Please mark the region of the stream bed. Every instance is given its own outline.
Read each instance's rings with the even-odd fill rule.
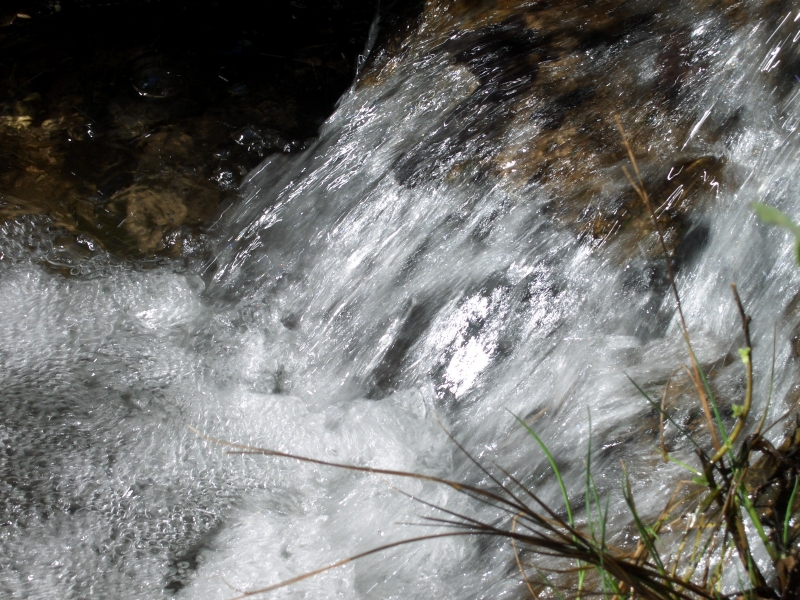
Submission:
[[[557,508],[562,499],[548,462],[514,416],[534,427],[555,457],[571,493],[582,495],[588,443],[599,492],[609,495],[609,529],[622,544],[632,529],[619,491],[624,460],[641,514],[657,516],[683,473],[676,464],[663,464],[658,446],[658,417],[629,379],[659,397],[672,376],[674,390],[667,405],[676,422],[692,432],[702,430],[702,411],[684,374],[674,373],[687,359],[661,250],[648,213],[622,170],[631,167],[615,117],[622,123],[664,232],[693,345],[727,417],[744,391],[739,316],[728,285],[735,281],[752,321],[756,414],[765,409],[774,339],[773,419],[798,406],[799,268],[787,233],[757,221],[750,203],[764,201],[799,221],[800,8],[793,2],[703,1],[437,1],[393,21],[377,19],[362,28],[355,77],[323,124],[296,125],[296,147],[249,156],[241,124],[208,138],[206,155],[253,169],[226,188],[204,162],[186,171],[202,133],[182,122],[151,121],[127,143],[109,111],[105,134],[126,158],[103,168],[126,175],[93,190],[67,179],[60,161],[62,204],[28,206],[48,189],[4,188],[0,242],[0,595],[11,598],[228,598],[293,577],[385,543],[439,531],[420,517],[441,515],[414,498],[489,521],[503,516],[450,488],[415,480],[397,480],[271,457],[233,455],[202,435],[342,463],[418,472],[488,486],[492,482],[447,438],[446,429],[485,466],[500,465]],[[279,598],[524,598],[526,590],[508,543],[476,538],[442,538],[387,550],[274,592]],[[184,177],[215,194],[202,218],[170,183]],[[139,229],[124,229],[147,193],[175,198],[171,213],[155,198]],[[43,117],[5,112],[3,127],[46,128]],[[692,449],[674,427],[665,432],[672,453],[690,462]],[[176,97],[127,104],[152,111],[178,102]],[[193,113],[218,126],[211,102]],[[102,230],[112,224],[126,233],[110,239]],[[17,182],[33,174],[13,162]]]

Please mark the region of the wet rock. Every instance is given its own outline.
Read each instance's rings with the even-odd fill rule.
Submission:
[[[617,0],[604,0],[588,6],[584,2],[534,3],[512,0],[454,2],[442,0],[426,2],[418,14],[405,20],[397,37],[383,40],[358,80],[361,86],[379,86],[399,64],[430,59],[433,55],[448,58],[455,68],[467,68],[477,81],[474,91],[458,105],[444,125],[399,157],[395,167],[398,180],[408,186],[470,174],[476,181],[491,178],[506,188],[544,190],[554,198],[548,210],[553,221],[574,231],[578,238],[595,247],[614,245],[610,253],[621,263],[640,252],[650,258],[660,253],[649,211],[621,170],[624,165],[631,168],[615,118],[619,117],[625,128],[670,251],[681,252],[683,236],[692,228],[691,212],[711,209],[720,187],[726,185],[725,146],[737,133],[737,118],[732,114],[697,123],[695,88],[705,76],[706,66],[715,51],[713,37],[670,21],[658,3],[646,7]],[[694,0],[685,3],[685,11],[713,11],[732,32],[755,20],[774,20],[779,12],[765,6],[747,6],[739,2],[709,2]],[[640,64],[630,59],[632,47],[657,58],[653,64]]]
[[[233,197],[242,177],[270,152],[300,152],[304,140],[314,135],[354,76],[357,57],[364,45],[374,5],[366,0],[345,0],[337,6],[309,4],[306,9],[286,1],[258,7],[236,0],[221,7],[214,1],[159,0],[151,2],[78,0],[55,3],[48,0],[20,0],[0,11],[0,78],[4,83],[0,96],[0,196],[12,200],[0,204],[0,219],[12,219],[27,215],[41,215],[70,236],[89,236],[101,247],[128,258],[177,252],[188,234],[197,237],[224,199]]]
[[[139,185],[135,185],[118,193],[111,199],[112,203],[124,206],[125,218],[121,223],[128,234],[134,238],[137,247],[143,254],[151,254],[164,249],[163,239],[168,230],[176,228],[183,223],[187,216],[188,210],[182,198],[176,194],[169,191],[159,193],[154,189]]]
[[[292,151],[292,146],[291,142],[281,136],[279,132],[271,129],[261,129],[251,126],[246,126],[232,135],[235,143],[243,148],[248,152],[256,154],[260,159],[268,153],[277,152],[281,152],[288,153]]]
[[[137,94],[144,98],[155,99],[165,99],[174,97],[183,91],[185,78],[181,72],[181,67],[175,63],[171,65],[161,57],[156,55],[145,56],[137,60],[131,79],[131,84]]]

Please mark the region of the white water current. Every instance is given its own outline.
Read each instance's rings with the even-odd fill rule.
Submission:
[[[0,596],[8,598],[227,598],[298,575],[390,541],[437,531],[406,524],[436,513],[395,490],[490,520],[499,516],[443,486],[346,472],[277,458],[237,456],[191,432],[322,459],[487,483],[447,438],[439,422],[486,465],[501,464],[558,507],[561,495],[543,456],[511,414],[527,419],[549,446],[577,497],[582,493],[590,414],[595,476],[601,491],[611,493],[611,523],[628,523],[619,493],[622,458],[629,467],[641,513],[658,514],[682,472],[660,462],[656,416],[626,376],[660,397],[669,374],[687,360],[661,258],[644,247],[579,234],[563,217],[559,172],[546,181],[515,176],[513,163],[545,128],[544,117],[520,118],[516,99],[502,95],[507,80],[481,80],[473,63],[453,59],[469,37],[439,38],[431,9],[403,55],[344,96],[314,145],[299,156],[268,158],[244,183],[240,199],[225,210],[210,236],[217,249],[213,265],[193,257],[152,265],[124,263],[97,251],[65,277],[47,266],[56,261],[55,236],[35,221],[6,223],[0,241]],[[709,155],[724,161],[724,177],[710,182],[711,193],[689,211],[677,281],[697,354],[714,378],[726,415],[745,387],[741,363],[730,358],[743,343],[729,284],[735,280],[753,322],[757,414],[765,407],[773,332],[777,332],[772,417],[794,408],[792,391],[800,382],[791,341],[800,320],[796,299],[800,273],[787,232],[759,223],[749,206],[754,199],[776,206],[800,222],[800,101],[800,9],[788,1],[760,11],[746,3],[744,24],[720,9],[697,13],[695,3],[643,3],[657,18],[609,42],[573,50],[572,76],[610,85],[606,73],[627,73],[606,116],[613,135],[613,110],[619,112],[650,181],[665,181],[687,159]],[[373,555],[271,594],[280,598],[518,598],[525,592],[509,545],[498,541],[456,538],[424,542]],[[653,84],[665,38],[679,28],[692,54],[680,89],[667,102],[639,95]],[[616,158],[597,172],[598,190],[583,214],[628,192],[621,141],[611,136]],[[688,393],[673,400],[674,417],[691,428],[700,410]],[[667,429],[675,455],[693,459],[684,439]],[[528,102],[547,104],[546,90],[526,93]],[[477,41],[466,51],[490,52]],[[634,128],[646,112],[652,122]]]

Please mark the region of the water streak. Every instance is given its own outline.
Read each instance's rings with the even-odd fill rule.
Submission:
[[[106,259],[68,279],[44,269],[53,244],[33,226],[5,231],[0,264],[3,401],[3,529],[0,535],[0,589],[8,597],[152,597],[175,592],[186,598],[229,597],[237,590],[273,583],[389,541],[419,534],[409,523],[426,510],[392,488],[489,519],[496,516],[453,491],[418,482],[394,482],[278,460],[232,457],[188,431],[188,424],[217,437],[326,459],[480,481],[480,476],[439,430],[437,418],[484,462],[498,461],[556,505],[561,497],[543,458],[509,413],[531,422],[563,467],[568,487],[580,494],[590,415],[597,481],[602,492],[619,489],[619,459],[627,462],[642,513],[658,513],[679,473],[655,451],[657,418],[625,376],[658,391],[676,366],[686,361],[656,241],[621,169],[627,161],[611,115],[620,114],[667,226],[686,314],[699,356],[726,406],[740,397],[744,379],[734,356],[741,339],[727,284],[735,280],[753,317],[758,411],[763,409],[773,327],[778,324],[774,416],[792,407],[797,375],[791,341],[800,321],[796,299],[800,275],[784,233],[758,224],[749,207],[752,200],[767,201],[799,220],[798,185],[797,20],[792,13],[766,14],[754,3],[697,12],[697,3],[649,3],[644,13],[564,2],[560,16],[506,2],[514,15],[460,13],[455,3],[429,7],[401,54],[365,66],[362,81],[344,96],[315,144],[298,157],[270,157],[246,180],[240,200],[223,211],[215,231],[220,247],[212,264],[136,268]],[[509,547],[473,540],[439,540],[360,561],[278,593],[279,597],[410,598],[518,597],[524,593]],[[674,418],[690,428],[700,427],[700,409],[687,394],[673,398]],[[611,503],[611,523],[626,523],[618,495]],[[597,14],[618,18],[605,31]],[[681,447],[676,431],[668,430],[670,445]]]

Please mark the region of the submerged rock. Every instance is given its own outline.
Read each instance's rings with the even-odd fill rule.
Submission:
[[[338,97],[351,84],[374,6],[365,0],[346,0],[337,8],[330,4],[310,11],[286,2],[254,7],[249,2],[229,3],[222,7],[212,0],[103,1],[85,0],[58,2],[20,0],[1,21],[0,117],[0,194],[17,200],[0,206],[0,220],[35,214],[49,217],[52,225],[74,236],[89,235],[102,247],[128,259],[177,253],[181,245],[173,241],[200,236],[223,200],[232,196],[243,175],[268,153],[300,150],[330,113]],[[134,235],[119,206],[118,195],[132,184],[147,194],[154,211],[172,215],[167,224],[160,218],[141,220]],[[262,134],[259,148],[241,147],[236,132],[246,129],[271,132],[269,141]],[[173,147],[156,148],[153,141],[170,137]],[[173,209],[177,196],[186,209],[181,219]],[[159,196],[167,205],[156,209]],[[229,153],[222,166],[219,153]]]
[[[717,107],[710,119],[696,112],[710,82],[709,66],[725,45],[757,22],[770,29],[783,16],[777,3],[757,4],[733,1],[636,4],[619,0],[592,2],[473,1],[428,1],[415,19],[407,19],[402,35],[377,48],[359,80],[362,86],[381,86],[403,63],[431,61],[434,56],[447,56],[453,69],[466,68],[475,79],[475,88],[454,107],[443,125],[417,141],[397,158],[396,175],[407,186],[468,173],[471,177],[496,179],[506,186],[543,191],[553,198],[546,208],[550,217],[596,246],[615,242],[617,259],[623,262],[643,249],[653,257],[660,252],[653,236],[649,212],[623,174],[622,166],[631,168],[615,118],[621,119],[671,250],[676,252],[691,225],[693,208],[712,208],[721,187],[736,185],[737,173],[727,173],[725,155],[742,134],[739,106]],[[768,73],[779,95],[790,93],[794,85],[791,60],[778,62]],[[697,23],[688,24],[687,14],[703,15]]]

